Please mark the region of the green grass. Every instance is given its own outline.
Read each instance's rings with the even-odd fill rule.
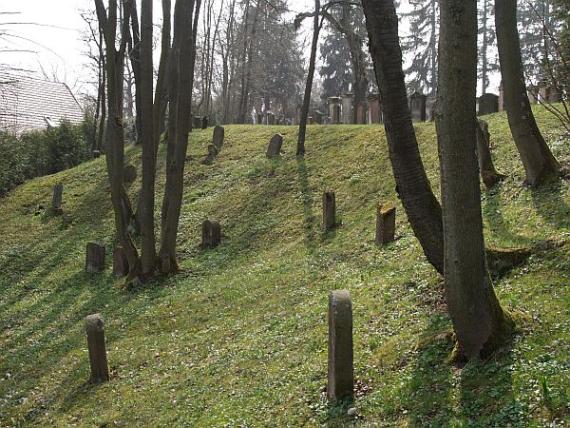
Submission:
[[[521,186],[525,175],[509,135],[505,114],[489,116],[497,169],[509,176],[496,190],[482,194],[487,244],[502,247],[536,246],[552,239],[561,245],[536,251],[528,261],[495,281],[501,303],[518,315],[520,331],[511,344],[484,364],[471,363],[461,370],[445,362],[452,348],[450,321],[445,311],[441,281],[425,259],[397,199],[383,131],[380,126],[309,126],[305,162],[294,157],[296,127],[227,126],[225,147],[212,166],[201,165],[213,130],[197,131],[191,136],[179,236],[181,275],[159,279],[137,290],[128,290],[112,277],[110,262],[114,240],[112,214],[103,158],[58,174],[29,181],[0,202],[0,426],[353,426],[515,427],[560,426],[570,423],[570,184],[565,180],[536,191]],[[354,313],[355,376],[358,382],[357,417],[347,417],[345,408],[327,406],[323,393],[326,382],[327,348],[327,302],[329,290],[347,288],[352,294]],[[98,311],[105,319],[112,382],[90,386],[83,318]],[[374,245],[375,206],[380,201],[397,203],[397,241],[381,249]],[[423,158],[434,189],[439,188],[434,124],[417,125]],[[104,274],[90,275],[83,272],[85,244],[92,239],[106,242],[109,267]],[[570,149],[556,122],[542,110],[537,111],[539,122],[557,158],[569,161]],[[335,190],[340,227],[324,235],[320,227],[322,190]],[[206,217],[221,221],[225,239],[216,250],[200,251],[200,224]],[[52,217],[38,206],[49,207],[52,185],[64,182],[64,216]],[[282,132],[285,139],[283,159],[269,161],[265,157],[266,144],[273,133]],[[132,148],[127,155],[139,166],[141,151]],[[139,180],[128,189],[135,195]]]

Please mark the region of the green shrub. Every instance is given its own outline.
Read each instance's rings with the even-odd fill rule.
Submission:
[[[43,131],[33,131],[17,137],[4,133],[0,133],[0,150],[2,154],[0,158],[0,196],[5,194],[16,186],[28,179],[48,174],[52,174],[77,165],[88,159],[90,155],[89,148],[84,131],[85,127],[81,125],[74,125],[67,121],[62,121],[60,126]]]

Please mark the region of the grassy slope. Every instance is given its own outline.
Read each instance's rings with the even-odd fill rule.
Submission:
[[[483,198],[487,242],[499,246],[533,245],[548,239],[564,240],[562,248],[535,253],[528,262],[495,283],[501,302],[521,313],[521,331],[510,347],[484,365],[470,364],[461,371],[445,363],[451,345],[440,283],[434,271],[425,261],[395,195],[383,130],[380,126],[310,126],[305,162],[294,158],[295,127],[227,126],[225,147],[212,167],[199,164],[213,131],[198,131],[192,136],[179,238],[183,273],[130,292],[113,279],[110,268],[101,276],[83,273],[85,243],[92,239],[104,240],[110,258],[113,240],[111,211],[103,159],[22,185],[0,203],[0,425],[106,425],[279,426],[364,424],[394,426],[542,426],[554,420],[569,422],[570,289],[570,187],[567,181],[535,192],[521,186],[523,171],[509,136],[504,114],[489,117],[498,169],[509,174],[508,180]],[[352,292],[355,321],[355,375],[359,382],[358,418],[348,418],[340,408],[327,408],[322,392],[326,382],[327,327],[326,316],[328,290],[346,288]],[[88,366],[83,326],[84,315],[100,311],[106,320],[109,357],[114,376],[112,382],[95,387],[86,383]],[[375,208],[379,200],[398,203],[397,240],[382,250],[373,245]],[[417,126],[423,157],[435,190],[438,186],[437,155],[432,123]],[[334,188],[342,226],[325,236],[320,230],[321,191]],[[200,222],[207,217],[221,221],[225,238],[220,248],[205,252],[198,250]],[[570,158],[569,144],[557,136],[556,123],[539,110],[539,120],[558,158]],[[49,206],[51,187],[58,181],[65,182],[63,218],[38,213],[38,205]],[[274,131],[285,134],[285,154],[280,161],[265,160],[266,143]],[[139,150],[129,151],[134,162],[140,162]]]

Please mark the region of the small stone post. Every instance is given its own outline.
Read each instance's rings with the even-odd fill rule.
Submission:
[[[202,225],[202,242],[201,246],[205,249],[209,249],[217,247],[221,241],[221,227],[219,223],[215,221],[205,220]]]
[[[332,229],[336,226],[336,209],[335,192],[324,192],[322,201],[323,219],[323,227],[325,231]]]
[[[59,183],[54,186],[53,190],[52,205],[53,212],[58,215],[63,213],[62,207],[63,189],[63,184]]]
[[[395,240],[395,230],[396,208],[390,205],[384,208],[380,203],[377,210],[376,231],[376,244],[380,246],[384,245]]]
[[[346,290],[336,290],[329,293],[329,311],[328,315],[329,331],[328,356],[328,378],[327,395],[330,402],[334,402],[347,399],[352,401],[354,385],[353,366],[352,307],[350,293]]]
[[[213,138],[212,143],[218,151],[220,151],[223,145],[225,132],[224,127],[220,126],[215,126],[213,133]]]
[[[123,277],[127,275],[129,271],[129,267],[128,260],[126,256],[125,252],[122,246],[117,246],[113,253],[113,274],[117,277]]]
[[[266,157],[271,158],[279,156],[280,154],[283,142],[283,136],[279,134],[275,134],[271,139],[267,150]]]
[[[109,374],[104,335],[104,323],[100,314],[94,314],[86,317],[85,322],[85,328],[86,330],[91,372],[90,381],[94,383],[99,383],[109,381]]]
[[[96,242],[91,242],[87,244],[86,251],[86,266],[85,268],[87,273],[99,273],[103,271],[105,267],[105,247],[103,244]]]

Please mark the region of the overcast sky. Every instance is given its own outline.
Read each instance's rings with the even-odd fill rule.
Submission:
[[[82,33],[87,29],[80,12],[93,9],[93,0],[3,0],[0,12],[20,12],[16,15],[0,14],[0,34],[6,32],[0,42],[0,68],[5,65],[31,71],[42,77],[41,65],[48,76],[56,75],[59,80],[65,82],[77,93],[84,91],[86,87],[85,51],[86,46],[82,39]],[[295,13],[312,9],[314,0],[289,0],[291,10]],[[160,22],[160,0],[155,0],[156,20]],[[15,50],[23,50],[23,52],[12,52]]]

